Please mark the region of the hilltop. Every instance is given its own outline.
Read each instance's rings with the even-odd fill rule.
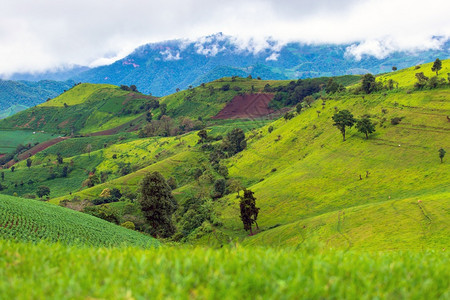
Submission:
[[[101,131],[109,130],[125,124],[129,123],[146,112],[147,107],[151,101],[156,101],[154,97],[144,95],[138,92],[123,90],[116,86],[110,85],[98,85],[83,83],[85,84],[79,84],[55,98],[49,100],[35,107],[26,110],[12,116],[5,120],[0,121],[0,129],[15,129],[39,131],[43,130],[47,132],[63,134],[82,133],[91,133]]]

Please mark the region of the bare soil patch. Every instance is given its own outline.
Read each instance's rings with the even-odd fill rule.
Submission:
[[[240,119],[249,118],[251,119],[266,116],[271,114],[275,111],[268,107],[269,102],[274,98],[274,94],[260,93],[256,94],[239,95],[233,98],[217,115],[212,118],[215,119]]]

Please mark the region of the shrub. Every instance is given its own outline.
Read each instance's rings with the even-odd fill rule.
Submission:
[[[401,121],[403,118],[404,117],[395,117],[391,119],[391,124],[394,125],[398,125]]]
[[[119,226],[121,226],[128,229],[135,230],[135,225],[134,223],[130,221],[127,221],[123,223]]]

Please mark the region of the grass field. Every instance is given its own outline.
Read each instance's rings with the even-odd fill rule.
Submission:
[[[37,132],[33,133],[33,131],[17,130],[0,130],[0,153],[12,153],[16,149],[17,145],[21,144],[25,145],[29,143],[34,144],[38,142],[42,142],[56,137],[52,134],[48,133]]]
[[[450,257],[447,251],[403,252],[347,252],[337,251],[318,253],[307,247],[298,249],[273,249],[241,247],[227,247],[220,249],[164,247],[156,249],[122,248],[112,249],[63,246],[59,244],[29,244],[0,240],[0,279],[0,294],[7,299],[147,299],[151,298],[166,299],[236,299],[244,296],[253,299],[447,299],[450,295]]]
[[[40,241],[53,242],[60,242],[66,244],[101,246],[109,246],[132,245],[147,247],[156,246],[160,243],[152,238],[139,233],[110,223],[95,217],[65,208],[46,203],[40,201],[0,195],[0,238],[7,239],[12,239],[16,241],[25,241],[36,242]]]

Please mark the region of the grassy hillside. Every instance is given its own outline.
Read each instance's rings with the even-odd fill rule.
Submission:
[[[4,239],[13,239],[16,241],[31,241],[35,242],[43,240],[50,242],[60,242],[68,244],[99,246],[108,246],[133,245],[145,247],[155,246],[160,245],[155,239],[125,228],[110,223],[92,216],[61,207],[39,201],[1,195],[0,198],[0,237]]]
[[[54,138],[55,136],[49,133],[37,132],[28,131],[22,130],[0,130],[0,153],[12,153],[20,143],[24,145],[31,143],[32,144],[38,143]]]
[[[79,84],[57,97],[37,106],[21,112],[6,119],[0,121],[0,129],[18,129],[41,130],[49,132],[64,134],[79,133],[91,133],[111,129],[121,125],[130,125],[122,130],[125,131],[135,126],[132,122],[147,111],[146,105],[155,98],[140,93],[125,91],[115,86],[109,85]]]
[[[448,287],[450,256],[446,251],[420,252],[389,252],[381,253],[342,251],[318,253],[306,249],[280,249],[246,248],[241,247],[216,249],[164,247],[146,250],[135,248],[106,249],[101,248],[72,247],[56,244],[26,244],[0,240],[0,251],[3,255],[0,261],[0,277],[8,279],[0,282],[0,292],[6,299],[75,298],[142,299],[157,298],[183,299],[187,298],[210,299],[235,299],[244,296],[254,299],[442,299],[450,297]]]
[[[427,63],[400,70],[390,73],[385,74],[378,76],[378,80],[383,81],[387,81],[391,79],[398,83],[399,87],[407,87],[412,88],[417,80],[415,76],[416,73],[423,72],[425,76],[430,78],[437,75],[431,69],[433,65],[433,61],[429,63]],[[450,73],[450,59],[442,60],[442,69],[438,73],[438,77],[443,79],[448,82],[448,73]]]
[[[254,191],[260,210],[258,223],[266,232],[253,238],[254,243],[268,244],[286,243],[295,236],[295,242],[301,242],[303,236],[314,236],[323,241],[340,235],[340,231],[351,236],[355,247],[366,247],[363,241],[380,235],[379,228],[383,228],[386,238],[384,246],[394,245],[407,248],[413,243],[421,239],[429,218],[421,213],[416,201],[421,200],[423,209],[431,214],[432,224],[426,234],[432,235],[431,239],[439,245],[449,244],[448,238],[441,239],[442,229],[449,237],[448,224],[449,198],[448,185],[450,174],[447,159],[441,165],[438,155],[439,148],[450,149],[449,139],[450,127],[446,117],[450,113],[449,88],[439,90],[414,92],[410,94],[400,90],[386,95],[380,93],[366,96],[339,95],[326,100],[324,105],[318,102],[291,120],[280,119],[272,124],[274,131],[268,134],[267,127],[255,133],[248,141],[248,148],[229,161],[230,176],[237,178]],[[368,113],[377,124],[376,132],[367,140],[353,128],[347,131],[347,141],[343,142],[341,134],[332,124],[331,116],[338,110],[347,109],[359,117]],[[224,200],[219,209],[222,213],[227,234],[244,236],[239,218],[238,205],[234,195]],[[404,234],[417,236],[409,241],[388,236],[389,227],[396,214],[405,214],[403,222],[411,215],[410,225]],[[390,120],[395,117],[403,117],[399,125],[391,125]],[[370,232],[362,226],[365,217],[369,227],[379,227]],[[345,224],[341,229],[340,221],[345,213]],[[339,245],[346,246],[345,237]],[[396,211],[389,205],[400,206]],[[307,221],[313,222],[320,225],[312,226]],[[303,224],[300,229],[293,224]],[[378,243],[369,243],[376,248]],[[420,225],[414,225],[414,218]],[[377,226],[371,223],[377,219]]]

